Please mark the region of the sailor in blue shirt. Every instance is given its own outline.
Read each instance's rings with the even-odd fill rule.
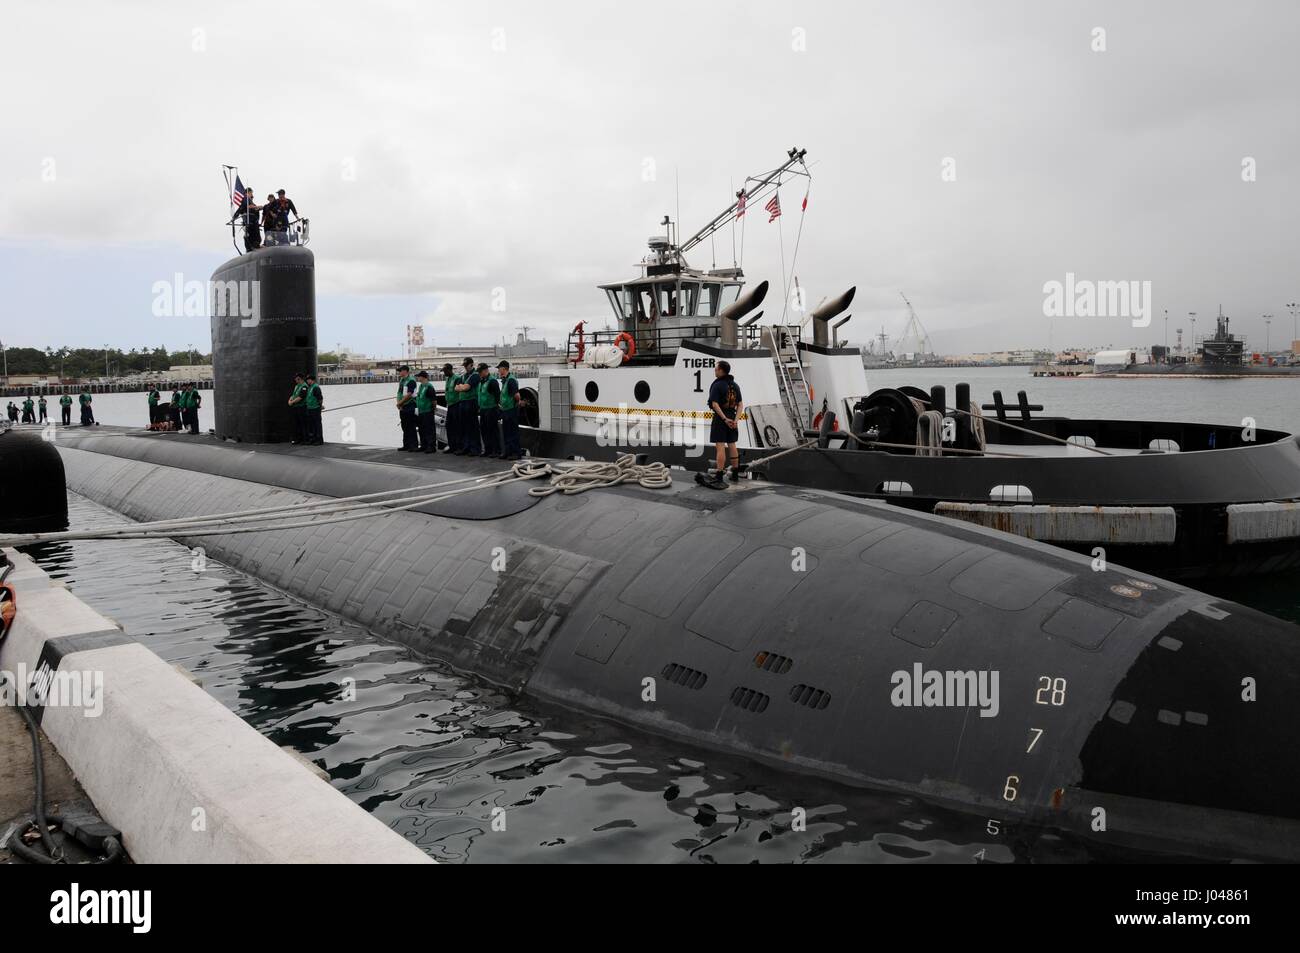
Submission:
[[[710,430],[710,440],[716,444],[716,482],[723,482],[729,456],[732,470],[731,479],[736,482],[739,474],[737,440],[740,415],[743,411],[743,399],[739,388],[731,374],[729,362],[720,359],[715,368],[715,380],[711,385],[708,397],[708,405],[714,414]]]

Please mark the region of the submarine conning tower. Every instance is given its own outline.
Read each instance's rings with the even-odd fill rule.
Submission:
[[[260,443],[289,442],[295,433],[287,401],[295,373],[315,373],[317,352],[314,274],[314,255],[301,245],[280,245],[256,249],[224,263],[213,273],[210,308],[214,389],[222,398],[215,403],[215,431],[219,438]]]

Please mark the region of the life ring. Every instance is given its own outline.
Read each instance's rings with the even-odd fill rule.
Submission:
[[[635,340],[631,334],[627,332],[621,332],[614,340],[614,346],[618,347],[624,352],[623,363],[625,363],[635,356],[636,350]]]
[[[812,425],[812,429],[819,429],[822,420],[826,411],[822,410],[817,413],[813,420]],[[838,417],[837,416],[832,419],[831,428],[832,431],[836,431],[840,430]]]

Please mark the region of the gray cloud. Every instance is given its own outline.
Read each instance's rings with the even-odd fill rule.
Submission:
[[[796,272],[814,300],[856,283],[854,337],[902,330],[904,289],[944,351],[1047,343],[1041,285],[1070,271],[1092,278],[1152,280],[1158,311],[1211,313],[1221,300],[1247,333],[1263,335],[1259,315],[1294,299],[1298,155],[1296,38],[1300,8],[1279,3],[900,3],[662,3],[653,8],[592,3],[284,4],[9,4],[11,44],[0,70],[10,97],[1,165],[0,237],[11,241],[169,244],[224,253],[221,162],[236,162],[259,195],[283,185],[312,219],[322,293],[429,295],[425,321],[438,339],[492,340],[526,322],[557,335],[581,318],[603,320],[607,309],[592,285],[630,275],[661,215],[680,209],[686,234],[717,211],[743,176],[775,165],[790,145],[808,146],[815,176]],[[755,216],[746,224],[746,272],[781,284],[781,252],[792,253],[801,186],[789,188],[780,229]],[[1154,341],[1116,319],[1055,325],[1055,344]],[[1242,157],[1258,160],[1258,181],[1241,182]],[[718,263],[730,263],[731,234],[717,235]],[[494,287],[507,288],[508,312],[490,310]],[[940,181],[942,158],[956,159],[957,181]],[[1107,52],[1089,49],[1094,27],[1106,29]],[[56,179],[42,182],[43,161],[54,159]],[[805,31],[806,52],[793,49],[796,29]]]

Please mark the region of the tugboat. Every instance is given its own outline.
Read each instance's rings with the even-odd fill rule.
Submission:
[[[869,389],[861,350],[838,340],[855,292],[853,287],[803,312],[798,292],[787,298],[777,321],[763,322],[768,281],[746,289],[742,267],[694,269],[685,256],[754,208],[778,209],[781,186],[809,175],[803,149],[792,149],[777,169],[748,179],[728,207],[683,242],[667,215],[633,278],[600,285],[615,321],[608,330],[588,330],[584,320],[569,335],[567,364],[542,375],[526,396],[524,445],[536,455],[608,460],[628,451],[695,471],[707,470],[712,454],[706,398],[717,361],[726,360],[745,397],[737,440],[745,476],[877,499],[1019,534],[1178,579],[1277,571],[1300,563],[1300,448],[1294,435],[1252,426],[1042,416],[1023,390],[1011,402],[995,391],[990,403],[975,403],[968,384],[958,382],[950,399],[945,387]]]

